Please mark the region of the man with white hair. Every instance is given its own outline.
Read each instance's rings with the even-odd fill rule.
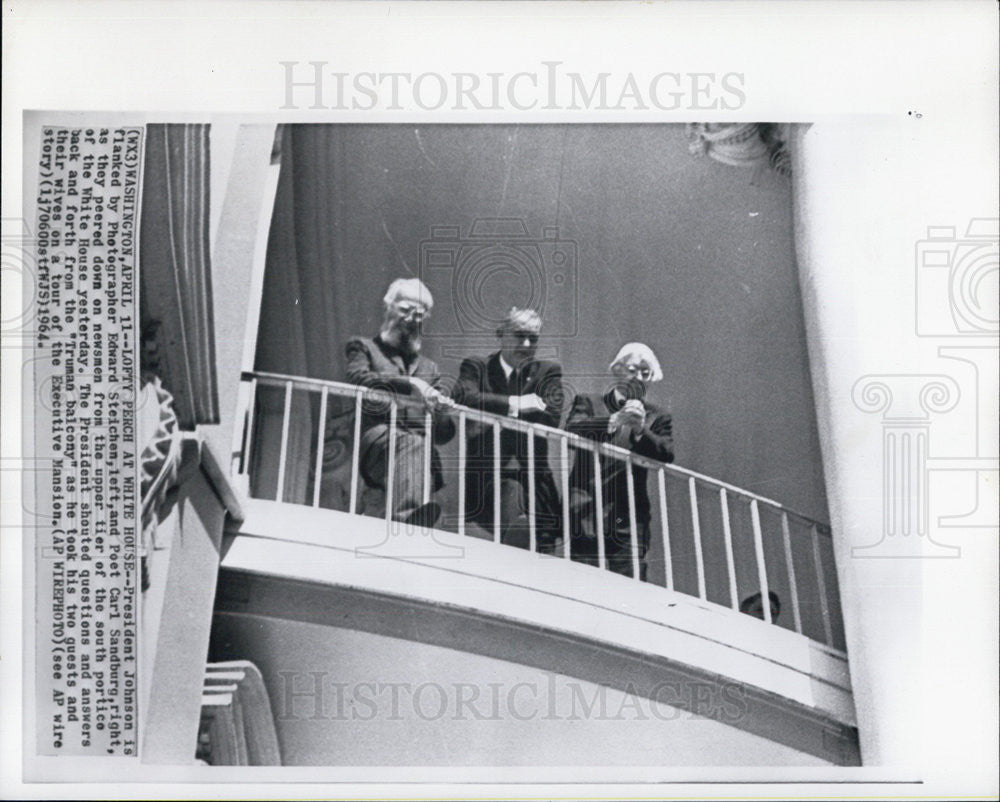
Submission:
[[[613,382],[601,397],[579,395],[574,399],[566,427],[569,431],[599,443],[609,443],[662,462],[673,461],[672,418],[646,399],[646,385],[662,380],[662,370],[654,353],[646,344],[632,342],[622,347],[609,367]],[[624,460],[602,456],[600,462],[605,557],[610,570],[632,577],[631,530],[629,508],[627,466]],[[572,529],[571,555],[575,559],[596,565],[598,554],[593,454],[578,448],[575,463],[570,476]],[[646,468],[634,464],[633,469],[636,534],[641,579],[646,577],[645,555],[649,545],[651,517]]]
[[[434,306],[430,292],[420,280],[399,278],[391,283],[384,298],[385,314],[379,334],[372,338],[355,336],[346,343],[347,381],[361,386],[377,388],[399,397],[393,478],[393,518],[421,526],[433,526],[440,514],[440,507],[435,501],[424,504],[424,450],[432,445],[426,442],[425,410],[432,413],[432,436],[435,443],[445,443],[454,436],[454,421],[444,411],[455,404],[441,389],[441,374],[435,362],[421,355],[421,327]],[[362,476],[368,485],[385,490],[387,485],[390,404],[371,399],[363,404],[360,468]],[[443,487],[441,465],[436,449],[431,452],[433,492]],[[407,397],[423,403],[407,403]]]
[[[496,331],[501,348],[486,358],[470,357],[462,361],[455,399],[473,408],[557,428],[561,414],[561,368],[557,363],[535,359],[542,322],[536,311],[516,308],[511,309]],[[528,434],[503,427],[500,436],[500,508],[501,542],[525,548],[530,544]],[[466,467],[466,516],[492,533],[496,523],[494,501],[496,476],[493,427],[470,420]],[[534,437],[535,524],[538,549],[550,552],[561,532],[561,507],[554,479],[548,462],[547,437]]]

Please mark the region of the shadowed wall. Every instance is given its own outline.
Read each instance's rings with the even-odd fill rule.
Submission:
[[[730,167],[689,155],[683,125],[467,126],[289,126],[284,132],[281,176],[270,239],[256,368],[343,381],[343,343],[351,333],[376,334],[382,316],[381,297],[392,278],[419,274],[433,290],[436,306],[425,332],[425,353],[453,376],[463,355],[493,351],[492,322],[512,303],[538,302],[546,320],[539,355],[559,359],[572,389],[600,391],[609,360],[624,341],[643,340],[653,347],[663,364],[665,380],[651,389],[651,399],[670,406],[675,422],[677,463],[765,495],[824,521],[828,519],[792,239],[791,185],[775,174]],[[518,218],[536,243],[505,249],[492,240],[469,241],[474,221]],[[452,267],[427,264],[428,243],[453,256]],[[542,239],[545,226],[559,231],[552,242]],[[435,232],[441,226],[457,227],[458,232]],[[557,265],[556,250],[568,258]]]

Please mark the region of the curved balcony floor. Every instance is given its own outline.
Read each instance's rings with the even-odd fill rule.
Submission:
[[[330,764],[370,757],[364,763],[491,763],[486,758],[506,753],[477,748],[510,725],[534,734],[504,736],[536,747],[496,760],[511,762],[671,765],[856,765],[859,761],[853,704],[845,654],[795,633],[705,601],[576,563],[436,530],[389,530],[384,520],[294,505],[250,500],[244,521],[228,535],[222,561],[213,640],[214,656],[252,659],[263,669],[275,707],[283,754],[294,763]],[[315,711],[315,698],[300,695],[319,671],[333,687],[400,682],[420,685],[421,678],[450,677],[448,687],[505,676],[508,691],[521,681],[544,688],[533,697],[564,706],[604,688],[645,708],[642,723],[624,719],[618,732],[644,748],[627,747],[620,755],[607,748],[586,758],[570,746],[576,738],[609,740],[614,724],[581,706],[565,735],[551,739],[512,715],[492,724],[492,736],[467,733],[451,712],[444,728],[452,735],[435,737],[439,752],[417,737],[425,718],[381,716],[376,724]],[[532,693],[522,689],[518,711]],[[567,753],[552,749],[560,740]]]

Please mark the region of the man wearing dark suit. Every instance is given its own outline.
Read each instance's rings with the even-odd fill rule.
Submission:
[[[651,349],[640,343],[629,343],[621,349],[610,367],[614,381],[608,391],[601,397],[579,395],[574,399],[566,427],[569,431],[596,442],[616,445],[637,454],[663,462],[673,462],[672,418],[646,399],[646,384],[662,379],[662,371]],[[602,456],[600,461],[605,555],[609,570],[632,577],[631,529],[628,493],[627,465],[624,460]],[[577,448],[575,463],[570,476],[572,531],[571,556],[579,561],[597,564],[598,553],[593,452]],[[645,555],[649,546],[651,517],[646,468],[634,464],[633,469],[636,534],[641,579],[646,579]]]
[[[347,379],[351,383],[382,390],[388,398],[397,397],[396,436],[392,494],[394,519],[422,526],[434,526],[441,509],[434,501],[424,504],[424,453],[432,444],[426,442],[426,411],[432,414],[432,440],[437,443],[447,442],[454,436],[454,422],[445,412],[455,403],[440,390],[440,373],[436,364],[419,353],[421,342],[420,326],[431,310],[433,301],[427,288],[417,279],[397,279],[390,286],[384,299],[385,315],[381,330],[375,338],[353,337],[346,343]],[[387,490],[390,405],[386,400],[366,399],[363,404],[360,462],[361,475],[370,486]],[[437,492],[443,485],[441,466],[436,450],[431,451],[432,490]],[[411,398],[422,403],[407,402]]]
[[[561,369],[558,363],[534,359],[542,322],[536,311],[513,308],[497,331],[501,348],[487,358],[471,357],[463,361],[455,391],[456,401],[472,408],[557,428],[561,414]],[[528,433],[502,427],[500,435],[500,507],[499,514],[502,542],[525,548],[530,545]],[[467,519],[476,522],[492,534],[496,523],[494,503],[495,481],[494,426],[470,419],[468,423],[465,506]],[[561,506],[549,463],[547,438],[534,436],[535,519],[537,543],[540,550],[551,551],[561,533]]]

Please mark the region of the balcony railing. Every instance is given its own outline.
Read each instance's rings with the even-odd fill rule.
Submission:
[[[458,406],[443,411],[457,420],[457,435],[446,445],[437,444],[445,486],[434,495],[444,512],[438,528],[502,543],[503,523],[500,516],[501,431],[513,430],[527,434],[529,551],[540,551],[534,489],[537,439],[543,439],[556,446],[547,450],[548,463],[559,489],[563,538],[547,558],[574,560],[570,489],[572,458],[583,451],[593,460],[593,502],[598,566],[607,569],[602,472],[615,463],[625,463],[632,580],[648,582],[738,611],[743,600],[759,592],[763,601],[775,590],[781,602],[781,615],[773,622],[769,603],[761,603],[763,619],[839,650],[845,648],[829,527],[775,501],[676,465],[658,462],[613,445],[595,442],[567,431]],[[344,383],[256,372],[243,374],[244,415],[241,448],[234,457],[234,471],[243,476],[252,498],[341,510],[350,514],[390,515],[393,508],[393,470],[399,410],[404,406],[421,409],[420,400]],[[491,528],[470,521],[465,508],[469,421],[493,430],[493,518]],[[361,471],[362,413],[371,403],[388,410],[389,431],[387,484],[383,491],[367,487]],[[634,467],[647,468],[651,512],[647,576],[640,571]],[[432,415],[424,412],[423,501],[432,500]]]

